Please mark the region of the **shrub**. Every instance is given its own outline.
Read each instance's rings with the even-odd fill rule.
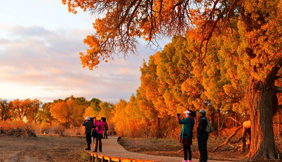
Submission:
[[[69,128],[65,130],[65,134],[66,136],[77,135],[84,135],[84,127],[83,126],[79,127]]]
[[[0,134],[2,134],[17,137],[24,137],[26,138],[31,137],[36,137],[34,130],[31,126],[27,124],[22,121],[1,121],[0,124]]]
[[[54,134],[65,135],[65,127],[61,125],[57,124],[59,125],[55,125],[53,128],[53,132]]]

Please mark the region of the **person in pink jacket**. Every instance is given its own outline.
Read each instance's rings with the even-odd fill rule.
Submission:
[[[96,126],[96,139],[95,148],[94,152],[97,152],[98,144],[99,146],[99,152],[102,152],[102,140],[101,140],[103,136],[103,132],[106,124],[105,121],[105,117],[103,117],[102,116],[101,121],[99,121],[95,120],[94,122],[94,126]]]

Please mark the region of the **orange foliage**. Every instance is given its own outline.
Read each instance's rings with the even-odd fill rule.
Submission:
[[[70,126],[76,126],[81,125],[81,121],[84,119],[82,115],[83,113],[83,107],[82,105],[78,105],[75,100],[67,100],[65,103],[65,101],[54,103],[55,104],[51,107],[50,112],[53,118],[57,119],[60,123],[64,124],[69,127]]]
[[[32,100],[28,99],[22,100],[17,99],[13,101],[10,101],[9,105],[11,106],[11,112],[14,119],[25,120],[31,123],[35,121],[36,117],[39,107],[42,102],[37,99]]]
[[[4,134],[17,137],[23,137],[27,138],[33,136],[35,136],[34,129],[31,127],[32,126],[27,124],[22,121],[0,121],[0,134]]]

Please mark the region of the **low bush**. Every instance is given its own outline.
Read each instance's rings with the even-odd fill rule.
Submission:
[[[26,138],[31,137],[36,137],[36,136],[32,127],[32,126],[29,125],[22,121],[1,121],[0,124],[0,133],[1,135],[5,135],[17,137],[22,137]]]

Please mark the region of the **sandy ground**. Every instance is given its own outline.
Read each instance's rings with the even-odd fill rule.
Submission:
[[[0,162],[69,162],[76,161],[78,162],[83,161],[87,161],[88,158],[86,153],[83,151],[85,146],[86,146],[86,142],[84,138],[72,137],[74,138],[64,137],[60,137],[42,136],[27,138],[29,139],[14,137],[0,136]]]

